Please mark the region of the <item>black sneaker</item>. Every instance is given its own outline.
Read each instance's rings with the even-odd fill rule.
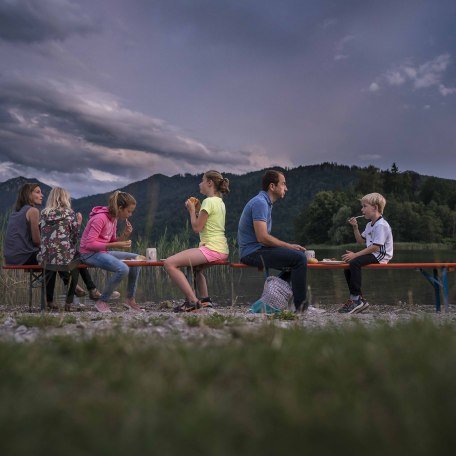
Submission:
[[[360,297],[356,300],[352,300],[350,299],[337,311],[340,313],[352,314],[360,312],[369,306],[368,305],[369,304]],[[367,305],[366,307],[364,307],[366,303]]]

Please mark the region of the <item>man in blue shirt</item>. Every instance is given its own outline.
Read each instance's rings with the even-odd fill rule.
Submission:
[[[306,283],[307,261],[304,251],[306,250],[303,246],[282,241],[270,234],[272,225],[272,207],[276,200],[283,199],[287,190],[285,177],[282,172],[268,169],[262,177],[262,191],[248,202],[243,211],[239,222],[237,239],[240,249],[240,256],[241,262],[248,265],[282,270],[279,277],[291,283],[295,308],[299,311],[306,310],[308,305],[306,301]]]

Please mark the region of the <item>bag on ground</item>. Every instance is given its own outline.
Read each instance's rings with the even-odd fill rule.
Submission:
[[[275,276],[271,276],[266,279],[262,295],[260,299],[253,303],[250,309],[250,313],[277,313],[286,310],[289,301],[292,295],[292,289],[288,282]]]

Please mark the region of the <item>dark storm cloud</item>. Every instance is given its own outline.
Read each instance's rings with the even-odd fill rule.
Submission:
[[[64,0],[0,0],[0,39],[8,42],[33,43],[54,40],[63,40],[72,35],[77,34],[83,35],[96,30],[96,25],[93,19],[83,13],[77,4]]]
[[[250,154],[228,152],[209,147],[199,141],[184,135],[176,129],[157,119],[124,108],[110,95],[85,87],[48,81],[44,82],[17,81],[0,83],[0,160],[43,170],[78,173],[91,169],[115,175],[144,176],[148,169],[152,169],[157,160],[170,160],[178,166],[200,166],[208,163],[230,167],[248,167],[252,165]]]

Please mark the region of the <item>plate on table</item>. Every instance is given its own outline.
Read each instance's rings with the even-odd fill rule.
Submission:
[[[333,259],[324,259],[320,262],[327,264],[348,264],[345,261]]]
[[[135,261],[147,261],[147,258],[145,256],[141,255],[138,255],[134,258],[121,260],[124,261],[130,261],[128,262]]]

